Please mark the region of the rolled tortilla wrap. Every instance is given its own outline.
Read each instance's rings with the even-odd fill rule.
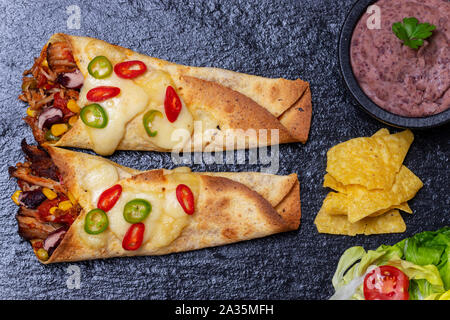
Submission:
[[[121,166],[103,158],[53,147],[49,147],[48,151],[61,174],[64,186],[74,197],[82,209],[78,217],[70,227],[63,239],[46,263],[140,255],[160,255],[221,245],[262,237],[281,232],[298,229],[301,213],[299,183],[296,174],[284,176],[250,172],[222,173],[193,173],[187,168],[179,168],[172,170],[159,169],[142,172]],[[143,222],[146,227],[143,244],[137,251],[127,251],[122,246],[123,237],[131,224],[125,221],[123,215],[123,207],[126,202],[136,198],[143,198],[151,202],[152,210],[150,214]],[[109,223],[108,229],[98,235],[88,235],[84,229],[86,213],[96,207],[99,196],[103,191],[119,183],[124,190],[114,208],[107,212]],[[195,202],[195,212],[191,215],[187,215],[176,200],[174,188],[181,183],[187,185],[193,191]]]
[[[305,143],[308,137],[312,110],[310,84],[301,80],[272,79],[215,68],[183,66],[134,52],[128,49],[110,44],[101,40],[63,34],[54,34],[44,48],[42,55],[46,55],[48,48],[62,42],[70,49],[77,66],[85,79],[77,101],[80,108],[92,102],[85,97],[90,89],[100,86],[115,86],[121,89],[120,95],[99,104],[106,109],[109,119],[108,125],[104,129],[89,128],[80,119],[56,142],[46,142],[55,146],[61,146],[91,149],[102,155],[112,154],[116,150],[145,150],[170,151],[181,149],[188,151],[222,150],[238,149],[282,143],[300,142]],[[114,66],[124,61],[137,60],[144,62],[148,69],[145,73],[133,79],[121,79],[114,72],[106,79],[95,79],[88,71],[88,65],[96,56],[106,56]],[[172,123],[167,120],[164,107],[165,94],[167,86],[172,86],[182,101],[182,109],[176,121]],[[143,117],[150,110],[161,111],[162,117],[157,117],[152,125],[157,128],[158,134],[152,137],[147,134],[143,125]],[[43,142],[43,135],[34,124],[32,129],[39,142]],[[184,130],[186,135],[180,136],[179,130]],[[26,122],[33,123],[33,119],[29,117]],[[276,134],[277,138],[271,139]]]

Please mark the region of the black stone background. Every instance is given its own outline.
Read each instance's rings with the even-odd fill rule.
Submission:
[[[1,213],[0,244],[0,298],[7,299],[248,299],[326,299],[333,293],[331,279],[340,256],[347,247],[358,245],[373,249],[382,244],[391,244],[420,231],[436,229],[449,224],[449,126],[415,133],[415,140],[404,163],[424,181],[424,187],[410,203],[415,215],[404,215],[408,230],[403,234],[349,237],[318,234],[313,221],[328,190],[321,187],[326,164],[326,151],[335,144],[355,137],[368,136],[385,126],[356,108],[340,77],[336,50],[339,30],[354,0],[254,1],[75,1],[2,1],[0,5],[0,73],[2,84],[0,88],[0,145],[1,151],[0,200]],[[15,215],[17,208],[9,198],[16,188],[15,179],[8,179],[7,167],[23,159],[20,149],[21,138],[33,141],[31,132],[21,119],[25,113],[25,106],[17,100],[20,90],[22,72],[30,66],[49,37],[56,31],[99,38],[153,56],[188,65],[217,67],[269,77],[301,78],[311,83],[314,114],[310,138],[306,145],[294,144],[281,146],[280,174],[298,173],[301,184],[302,224],[297,231],[231,245],[158,257],[121,258],[75,263],[81,270],[81,289],[69,290],[66,285],[68,264],[43,266],[36,260],[28,244],[19,240]],[[124,165],[140,169],[174,167],[170,155],[150,152],[116,152],[110,159]],[[259,170],[260,166],[240,165],[192,165],[196,171],[236,171]],[[68,30],[66,7],[74,4],[81,8],[81,30]]]

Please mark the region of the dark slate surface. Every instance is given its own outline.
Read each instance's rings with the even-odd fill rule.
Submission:
[[[358,244],[372,249],[383,243],[389,244],[420,231],[436,229],[449,224],[449,127],[415,133],[415,141],[404,163],[423,179],[425,186],[410,204],[417,214],[405,217],[407,228],[406,234],[350,237],[317,234],[313,220],[327,192],[321,185],[325,168],[326,152],[331,146],[351,138],[369,135],[384,126],[355,107],[340,78],[336,52],[339,29],[353,1],[316,0],[300,1],[185,1],[108,1],[82,2],[70,1],[2,1],[0,5],[0,73],[2,81],[0,88],[0,147],[1,151],[0,200],[2,227],[0,231],[0,299],[72,299],[85,298],[108,299],[229,299],[239,298],[260,299],[325,299],[332,294],[331,279],[339,257],[346,248]],[[23,70],[28,67],[53,32],[62,32],[95,37],[154,56],[184,64],[219,67],[242,72],[270,77],[301,78],[311,82],[314,112],[310,139],[305,146],[298,144],[281,146],[280,174],[297,172],[300,178],[303,215],[301,229],[297,231],[232,245],[160,257],[125,258],[75,263],[81,269],[81,289],[69,290],[66,285],[68,264],[43,266],[36,261],[28,244],[21,241],[16,231],[15,206],[9,198],[15,189],[15,181],[7,177],[7,167],[23,159],[18,146],[22,138],[33,139],[30,131],[21,120],[26,108],[17,100]],[[110,158],[124,165],[140,169],[174,167],[169,155],[139,152],[118,152]],[[66,7],[74,4],[81,8],[81,30],[68,30]],[[258,170],[258,166],[240,165],[194,165],[193,169],[205,171],[231,170],[235,171]]]

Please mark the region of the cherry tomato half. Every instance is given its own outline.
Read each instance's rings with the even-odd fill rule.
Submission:
[[[104,101],[108,99],[112,98],[120,94],[120,88],[111,86],[99,86],[88,91],[87,95],[86,96],[88,100],[96,102]]]
[[[120,196],[122,192],[122,185],[118,184],[106,190],[100,195],[97,206],[100,209],[106,212],[107,212],[112,209],[120,197]]]
[[[142,223],[136,223],[131,225],[131,226],[128,230],[125,235],[122,243],[122,247],[126,250],[133,251],[139,249],[142,243],[145,229],[145,225]]]
[[[131,79],[136,77],[146,72],[147,68],[147,66],[141,61],[137,60],[133,60],[131,61],[126,61],[118,64],[114,66],[114,71],[120,78]]]
[[[408,289],[409,287],[409,279],[402,271],[395,267],[386,265],[378,267],[371,272],[367,274],[364,280],[364,295],[366,300],[409,300],[409,295]]]
[[[181,112],[182,105],[181,101],[174,88],[170,86],[168,86],[166,90],[165,100],[164,102],[165,112],[168,120],[172,123],[176,121],[180,112]]]
[[[188,186],[184,184],[181,184],[177,186],[176,191],[176,196],[178,201],[182,207],[186,214],[191,215],[194,213],[195,207],[194,202],[194,198],[193,194],[191,190]]]

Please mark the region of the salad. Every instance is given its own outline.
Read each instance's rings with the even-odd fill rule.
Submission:
[[[332,280],[335,291],[330,300],[346,300],[350,299],[361,300],[450,300],[450,226],[434,231],[426,231],[405,239],[392,246],[382,245],[375,250],[366,251],[363,247],[357,246],[347,249],[341,257]]]

